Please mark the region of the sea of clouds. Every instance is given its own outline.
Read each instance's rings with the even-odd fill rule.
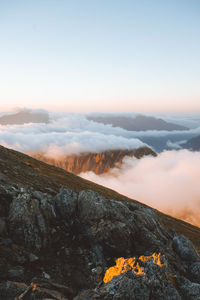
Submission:
[[[12,125],[0,126],[0,144],[7,147],[26,153],[30,153],[41,152],[51,158],[58,158],[61,156],[75,153],[88,152],[99,152],[109,150],[122,149],[134,149],[148,145],[148,139],[154,138],[163,139],[167,149],[172,148],[173,150],[160,152],[157,157],[145,157],[139,160],[132,158],[125,158],[120,169],[116,168],[104,175],[96,175],[91,172],[80,174],[85,178],[113,189],[123,194],[147,204],[164,212],[192,223],[200,226],[200,178],[199,174],[200,166],[200,152],[193,152],[186,150],[179,150],[181,142],[186,139],[200,134],[200,127],[190,128],[189,130],[168,132],[155,130],[138,132],[102,124],[87,120],[86,115],[78,114],[56,113],[50,113],[50,123],[46,124],[38,124],[34,123],[22,125]]]
[[[180,144],[187,139],[200,134],[200,127],[192,128],[188,130],[176,131],[169,132],[165,131],[150,130],[146,131],[129,131],[121,128],[103,124],[88,120],[86,115],[79,114],[59,113],[50,113],[50,124],[39,124],[33,123],[21,125],[12,125],[0,126],[0,144],[24,152],[44,152],[47,156],[62,155],[85,152],[98,152],[107,150],[122,149],[135,149],[149,144],[154,150],[158,151],[155,145],[148,142],[152,139],[158,141],[157,144],[163,144],[162,149],[166,147],[166,149],[172,148],[180,148]]]
[[[32,123],[21,125],[12,125],[0,126],[0,144],[7,147],[26,153],[37,152],[42,152],[49,157],[85,152],[97,152],[118,149],[135,149],[147,145],[137,137],[124,134],[125,130],[118,128],[114,128],[110,125],[105,125],[87,120],[85,116],[74,114],[61,114],[52,114],[50,117],[51,122],[48,124],[40,124]]]

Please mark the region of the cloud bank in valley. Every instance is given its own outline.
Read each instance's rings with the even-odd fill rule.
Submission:
[[[34,123],[22,125],[12,125],[0,126],[0,144],[24,152],[42,152],[49,157],[53,157],[56,155],[64,155],[83,152],[97,152],[118,149],[125,149],[129,150],[138,148],[145,145],[151,145],[151,148],[155,149],[154,146],[162,144],[162,148],[179,148],[179,142],[200,134],[200,127],[191,129],[186,131],[172,131],[174,132],[152,130],[144,131],[129,131],[121,128],[103,124],[88,120],[85,115],[80,114],[58,113],[51,113],[49,113],[50,119],[50,123],[46,124],[38,124]],[[156,138],[157,143],[152,143],[152,138]]]
[[[139,160],[132,158],[125,158],[121,169],[116,168],[104,175],[97,175],[91,172],[83,173],[81,175],[82,177],[115,190],[120,193],[144,203],[166,213],[194,224],[200,226],[200,179],[199,175],[200,165],[200,152],[191,152],[187,150],[181,150],[177,151],[166,151],[160,154],[156,157],[145,157]]]
[[[88,120],[82,115],[64,114],[55,114],[51,116],[51,122],[48,124],[33,124],[33,123],[22,125],[12,125],[0,126],[0,144],[26,153],[43,152],[48,157],[60,156],[74,153],[87,152],[97,152],[118,149],[134,149],[147,145],[137,138],[128,137],[118,134],[115,129],[108,125],[99,124]]]

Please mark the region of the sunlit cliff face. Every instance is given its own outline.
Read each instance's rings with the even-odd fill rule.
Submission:
[[[48,156],[44,153],[30,153],[28,154],[38,159],[47,163],[64,169],[77,175],[78,174],[86,172],[91,171],[98,175],[109,172],[112,168],[116,167],[121,168],[123,160],[125,156],[140,158],[146,155],[150,155],[155,156],[156,154],[150,148],[146,147],[142,147],[134,150],[121,150],[107,151],[99,153],[86,153],[74,154],[63,156]]]
[[[118,276],[131,270],[137,275],[145,275],[145,272],[144,272],[142,267],[140,267],[139,262],[136,261],[136,257],[134,257],[126,259],[122,257],[121,257],[116,260],[116,265],[112,267],[110,267],[106,272],[103,280],[105,284],[106,283],[112,280],[114,276]],[[150,256],[140,256],[139,259],[141,261],[151,261],[155,264],[159,265],[161,268],[163,265],[161,262],[160,253],[158,254],[155,253]]]

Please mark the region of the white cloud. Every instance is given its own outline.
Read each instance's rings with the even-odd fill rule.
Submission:
[[[144,203],[166,213],[200,226],[200,178],[199,174],[200,166],[200,152],[191,152],[187,150],[181,150],[177,151],[166,151],[160,154],[156,157],[145,157],[139,160],[132,158],[125,158],[121,169],[114,169],[104,175],[97,175],[92,172],[82,173],[81,176],[87,179],[115,190],[120,193]]]
[[[0,126],[0,144],[10,147],[23,152],[36,152],[40,151],[44,152],[49,156],[62,155],[83,152],[95,152],[118,149],[135,149],[145,145],[147,145],[137,138],[127,137],[116,133],[116,131],[113,127],[89,121],[83,115],[67,114],[51,114],[51,123],[47,124],[33,124],[31,123],[23,125],[14,125]]]
[[[169,148],[176,149],[181,149],[181,145],[183,142],[184,141],[179,142],[175,143],[177,142],[173,142],[169,140],[168,140],[166,144]]]

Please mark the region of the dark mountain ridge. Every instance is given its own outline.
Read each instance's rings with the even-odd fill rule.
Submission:
[[[46,164],[19,152],[0,147],[0,295],[0,299],[8,300],[49,299],[66,300],[107,299],[147,300],[198,299],[200,292],[200,259],[198,253],[200,249],[200,229],[187,223],[161,213],[149,207],[115,192],[74,175],[63,170]],[[115,259],[120,257],[132,258],[132,267],[124,266],[122,273],[106,283],[102,282],[107,268],[115,265]]]
[[[97,116],[89,115],[86,119],[91,120],[100,123],[106,124],[110,124],[114,127],[120,127],[127,130],[132,131],[136,131],[157,130],[164,130],[168,131],[179,130],[186,130],[189,128],[183,127],[185,126],[175,124],[173,123],[167,122],[159,118],[151,117],[153,116],[148,116],[138,115],[134,117],[122,116]]]
[[[200,136],[196,136],[198,137],[194,137],[190,139],[186,142],[182,144],[181,145],[182,148],[187,149],[194,151],[200,151]]]

